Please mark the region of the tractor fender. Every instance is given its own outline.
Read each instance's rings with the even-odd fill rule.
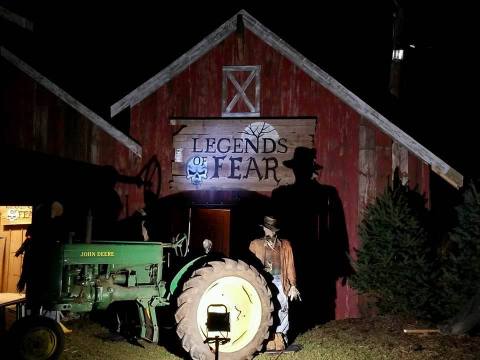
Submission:
[[[174,294],[177,289],[178,285],[182,283],[182,279],[185,274],[192,268],[196,266],[200,263],[205,263],[208,257],[207,255],[204,255],[197,257],[192,260],[186,264],[179,270],[170,283],[169,292],[168,298]]]

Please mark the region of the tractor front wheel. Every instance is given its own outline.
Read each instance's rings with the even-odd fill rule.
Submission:
[[[205,343],[206,338],[230,339],[225,343],[219,345],[220,358],[232,360],[251,359],[256,351],[261,350],[264,342],[268,337],[270,328],[272,324],[272,314],[273,308],[270,291],[264,278],[259,274],[257,270],[243,262],[225,258],[220,261],[211,261],[205,266],[195,271],[190,279],[184,284],[182,293],[178,298],[178,309],[175,316],[177,323],[177,333],[181,340],[184,348],[194,360],[206,360],[215,358],[213,343]],[[230,330],[221,329],[222,324],[214,324],[214,329],[206,325],[210,313],[219,313],[216,319],[228,317]]]
[[[31,316],[17,320],[12,326],[9,332],[15,360],[16,359],[29,360],[51,360],[58,359],[64,348],[64,334],[59,324],[53,319],[41,316]]]

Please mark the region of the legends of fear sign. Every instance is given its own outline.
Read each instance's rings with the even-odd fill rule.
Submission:
[[[174,191],[218,189],[246,189],[254,191],[269,191],[278,186],[294,182],[294,176],[292,170],[283,166],[283,161],[293,157],[294,149],[299,146],[313,147],[313,140],[315,132],[315,119],[251,119],[179,119],[171,120],[171,124],[176,126],[177,131],[173,137],[174,157],[172,168],[173,185]]]

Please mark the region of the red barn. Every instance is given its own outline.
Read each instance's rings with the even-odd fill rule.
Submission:
[[[141,173],[150,181],[149,189],[161,197],[154,211],[160,232],[150,234],[152,240],[164,240],[180,231],[191,232],[192,249],[198,248],[206,236],[214,241],[214,249],[233,256],[241,256],[258,232],[263,215],[277,212],[283,216],[283,228],[296,247],[296,263],[301,269],[308,260],[318,261],[311,268],[319,273],[328,272],[344,260],[346,251],[352,255],[359,244],[357,229],[365,205],[384,189],[396,167],[400,168],[402,178],[430,199],[429,179],[431,170],[458,189],[462,185],[463,177],[448,165],[381,115],[244,11],[240,11],[188,52],[112,106],[112,117],[130,107],[130,135],[125,135],[6,49],[0,48],[0,69],[2,73],[0,139],[5,156],[2,164],[10,173],[2,182],[0,198],[7,203],[31,204],[44,193],[44,185],[57,190],[60,186],[80,197],[92,190],[82,174],[89,173],[95,178],[98,165],[113,165],[120,174],[133,175]],[[332,272],[333,278],[318,280],[316,284],[329,300],[325,318],[343,318],[359,316],[361,299]],[[296,173],[283,162],[297,158],[297,148],[316,148],[316,162],[321,165],[317,180],[323,186],[291,192]],[[143,206],[145,194],[134,184],[116,184],[127,216]],[[306,248],[296,237],[308,239]]]
[[[175,200],[164,204],[169,210],[182,202],[192,209],[192,242],[198,235],[214,237],[220,243],[216,248],[228,252],[246,244],[237,234],[247,235],[241,229],[256,222],[248,213],[270,209],[261,205],[274,189],[294,182],[292,171],[283,165],[283,161],[292,158],[296,147],[315,147],[317,161],[322,167],[318,181],[337,191],[344,215],[349,251],[352,255],[359,244],[357,229],[365,205],[384,189],[392,175],[392,169],[399,168],[403,180],[414,186],[429,199],[429,179],[431,170],[457,188],[462,186],[463,176],[432,153],[302,55],[246,12],[242,10],[178,59],[110,107],[113,116],[130,107],[130,135],[142,145],[144,162],[153,157],[158,158],[162,170],[161,191],[162,198]],[[359,317],[359,298],[352,289],[338,281],[336,287],[335,318]],[[130,202],[141,206],[140,193],[135,200],[130,192]]]

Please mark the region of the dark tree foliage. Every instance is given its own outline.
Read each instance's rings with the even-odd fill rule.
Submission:
[[[441,272],[438,284],[438,310],[443,318],[451,317],[459,311],[478,290],[480,283],[480,195],[474,182],[472,180],[466,188],[463,194],[463,201],[456,209],[458,223],[449,235],[449,243],[441,250],[440,265]]]
[[[396,175],[393,186],[389,185],[381,196],[366,208],[359,230],[362,245],[357,251],[358,259],[355,266],[356,273],[351,279],[352,286],[362,294],[367,294],[375,299],[377,308],[381,313],[390,314],[407,314],[422,318],[427,318],[431,315],[430,306],[434,295],[431,290],[432,279],[435,275],[428,236],[426,228],[426,213],[424,198],[401,183]]]

